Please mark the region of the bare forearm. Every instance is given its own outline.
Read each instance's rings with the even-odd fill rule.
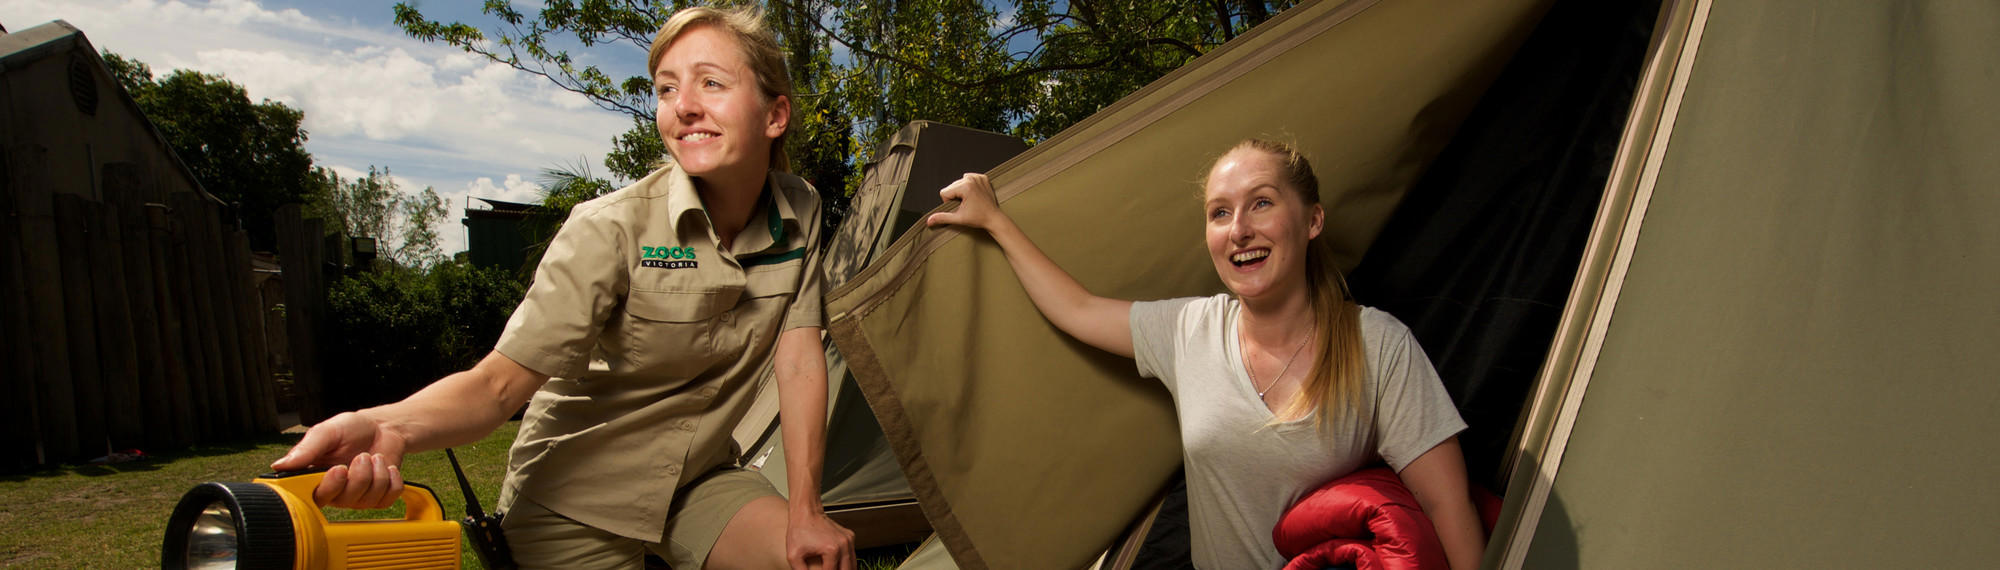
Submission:
[[[1425,512],[1431,518],[1437,534],[1445,549],[1448,560],[1452,568],[1460,570],[1475,569],[1479,567],[1485,546],[1484,531],[1469,500],[1460,500],[1454,504],[1424,505]],[[1439,501],[1446,504],[1450,501]]]
[[[1446,551],[1447,558],[1454,569],[1463,570],[1478,568],[1484,549],[1485,541],[1483,528],[1471,503],[1460,446],[1455,435],[1437,445],[1406,465],[1399,475],[1430,519]]]
[[[819,343],[819,328],[786,330],[779,342],[775,374],[778,387],[781,436],[784,444],[789,502],[792,516],[821,514],[820,489],[824,457],[827,383],[824,356]]]
[[[401,401],[363,410],[359,413],[378,422],[382,429],[401,436],[411,452],[444,448],[475,442],[489,434],[517,411],[547,378],[521,367],[497,352],[490,354],[474,368],[449,375],[429,385]]]

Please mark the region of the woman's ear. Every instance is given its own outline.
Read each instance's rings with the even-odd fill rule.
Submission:
[[[1309,239],[1315,239],[1322,233],[1324,218],[1324,209],[1321,205],[1315,204],[1312,208],[1309,230]]]
[[[770,106],[769,115],[767,119],[767,129],[766,134],[768,138],[775,139],[785,133],[788,127],[792,109],[791,102],[787,96],[780,95],[773,100]]]

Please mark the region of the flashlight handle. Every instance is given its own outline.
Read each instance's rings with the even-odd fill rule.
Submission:
[[[403,520],[416,521],[444,521],[441,505],[435,494],[426,486],[417,483],[405,482],[402,492],[399,497],[405,504],[405,516]],[[321,471],[292,475],[284,475],[272,477],[260,477],[253,481],[273,486],[285,491],[302,501],[315,507],[324,507],[316,502],[313,492],[325,477],[325,473]],[[314,509],[314,513],[323,518],[323,514]]]

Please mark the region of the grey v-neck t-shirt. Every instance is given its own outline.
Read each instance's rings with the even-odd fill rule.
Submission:
[[[1359,413],[1342,412],[1328,432],[1319,432],[1312,417],[1268,426],[1274,415],[1257,395],[1244,370],[1236,329],[1241,303],[1226,295],[1134,303],[1130,315],[1136,364],[1141,376],[1160,378],[1177,403],[1187,481],[1193,561],[1203,569],[1276,568],[1287,562],[1277,553],[1270,533],[1283,511],[1309,491],[1326,482],[1380,460],[1397,471],[1465,427],[1439,376],[1405,325],[1384,311],[1364,307],[1359,320],[1367,356],[1368,372]]]

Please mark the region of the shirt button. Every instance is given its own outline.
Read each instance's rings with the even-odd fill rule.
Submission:
[[[726,324],[733,321],[733,313],[729,312],[726,312],[721,315],[721,321]]]
[[[700,395],[705,398],[712,398],[716,396],[720,389],[712,385],[704,388],[700,391]]]
[[[679,428],[685,431],[694,431],[696,427],[696,422],[693,420],[682,420],[679,425]]]
[[[677,464],[667,466],[665,470],[667,475],[671,477],[680,475],[681,467]]]

